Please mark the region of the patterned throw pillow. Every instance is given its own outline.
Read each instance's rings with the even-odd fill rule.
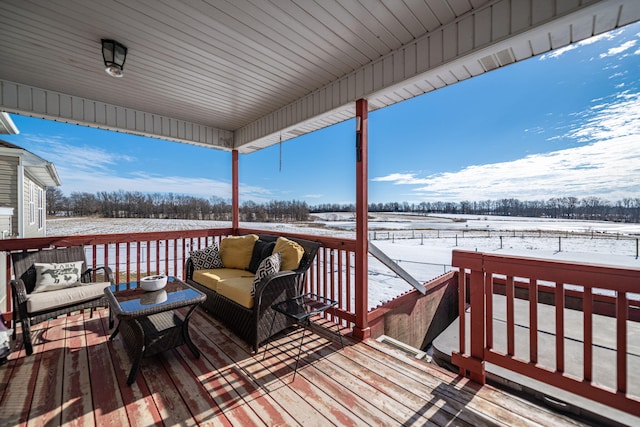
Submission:
[[[274,274],[280,271],[281,258],[281,254],[278,252],[264,259],[260,264],[256,272],[251,291],[251,295],[255,297],[255,290],[256,288],[264,278]]]
[[[77,262],[54,263],[34,263],[34,267],[36,271],[36,280],[35,287],[32,293],[47,292],[80,285],[82,271],[83,261],[75,261]]]
[[[211,269],[218,268],[224,268],[220,255],[217,244],[215,242],[213,245],[205,248],[201,250],[193,251],[189,254],[194,265],[195,270]]]

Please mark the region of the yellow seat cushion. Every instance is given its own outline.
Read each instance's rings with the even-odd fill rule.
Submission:
[[[253,308],[254,303],[254,299],[251,293],[254,277],[238,277],[236,278],[231,278],[223,280],[218,283],[217,291],[220,295],[224,296],[249,309]]]
[[[252,273],[244,270],[227,268],[220,268],[216,269],[200,270],[195,270],[193,274],[193,280],[210,289],[217,292],[219,282],[227,279],[242,278],[248,278],[253,280],[254,276]]]
[[[304,253],[304,248],[298,243],[280,236],[276,242],[275,246],[272,253],[281,253],[281,264],[280,269],[281,271],[297,269]]]
[[[225,268],[230,268],[248,270],[252,256],[255,243],[258,239],[258,236],[254,234],[249,235],[241,236],[232,236],[224,238],[220,243],[220,255]]]

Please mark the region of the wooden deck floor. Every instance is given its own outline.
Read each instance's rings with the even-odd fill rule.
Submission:
[[[203,357],[195,359],[186,346],[144,360],[136,382],[130,388],[126,383],[130,360],[119,337],[109,342],[105,310],[99,310],[91,320],[87,313],[53,320],[35,326],[36,342],[34,355],[25,357],[19,333],[16,347],[8,363],[0,368],[0,426],[29,425],[112,425],[119,426],[182,425],[230,425],[239,426],[262,425],[439,425],[483,426],[488,425],[581,425],[574,421],[489,386],[480,387],[439,368],[411,358],[399,351],[373,340],[357,343],[347,340],[343,349],[336,338],[320,329],[305,339],[305,348],[296,379],[292,381],[299,331],[279,338],[263,360],[263,354],[253,355],[247,346],[205,312],[198,312],[192,317],[191,334]]]

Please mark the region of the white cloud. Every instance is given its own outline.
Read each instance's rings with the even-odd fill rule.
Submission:
[[[600,58],[602,58],[614,56],[626,51],[634,47],[636,43],[636,40],[631,40],[626,42],[619,46],[608,49],[608,51],[604,53],[600,54]]]
[[[170,176],[163,174],[133,173],[129,176],[123,176],[115,170],[115,166],[124,162],[134,164],[138,159],[125,155],[95,147],[87,146],[76,146],[66,143],[68,137],[32,135],[26,134],[23,145],[29,146],[29,150],[54,164],[63,184],[61,188],[65,194],[69,195],[74,192],[85,192],[93,194],[104,191],[137,191],[145,193],[168,193],[185,194],[207,198],[214,196],[226,199],[231,199],[231,186],[230,182],[195,177]],[[258,187],[245,186],[241,188],[242,193],[251,195],[253,200],[269,200],[269,190]]]
[[[514,161],[481,165],[473,165],[459,171],[433,175],[423,178],[407,173],[398,173],[372,179],[379,182],[390,182],[400,185],[420,185],[413,189],[416,199],[450,201],[495,199],[515,197],[522,200],[533,200],[564,196],[574,196],[579,197],[596,196],[612,201],[640,194],[640,94],[621,93],[614,96],[610,103],[602,100],[588,111],[577,115],[580,125],[568,131],[563,137],[573,139],[588,145],[542,154],[531,155]]]
[[[514,197],[524,200],[533,200],[564,196],[598,196],[612,201],[640,192],[640,142],[635,135],[595,143],[586,146],[526,157],[515,161],[494,164],[470,166],[458,172],[437,175],[427,178],[428,184],[415,189],[416,195],[434,200],[452,200],[450,201],[497,199],[508,197]]]
[[[110,151],[103,150],[99,148],[88,146],[74,146],[65,142],[68,138],[61,136],[46,136],[31,134],[23,134],[24,142],[30,146],[29,150],[49,161],[55,164],[57,170],[65,166],[86,172],[105,171],[117,163],[126,162],[135,162],[135,158]]]
[[[377,177],[372,179],[372,181],[383,182],[392,182],[395,184],[420,184],[425,183],[424,179],[419,179],[415,177],[415,174],[405,173],[396,173],[385,176]]]

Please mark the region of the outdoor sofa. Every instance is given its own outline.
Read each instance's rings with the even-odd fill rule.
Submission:
[[[21,322],[24,343],[27,355],[31,355],[33,351],[30,325],[66,314],[82,310],[108,306],[104,293],[104,288],[115,283],[112,272],[108,265],[88,270],[83,246],[72,247],[16,252],[11,253],[15,279],[11,281],[14,326],[12,339],[16,338],[16,323]],[[101,281],[95,281],[99,275]]]
[[[293,325],[292,320],[272,309],[273,304],[298,296],[302,291],[306,274],[314,260],[320,244],[316,242],[297,238],[250,234],[250,235],[227,237],[220,242],[220,248],[216,245],[197,251],[192,252],[186,262],[185,271],[187,283],[206,294],[207,298],[202,307],[251,345],[254,352],[258,352],[258,347],[271,336]]]

